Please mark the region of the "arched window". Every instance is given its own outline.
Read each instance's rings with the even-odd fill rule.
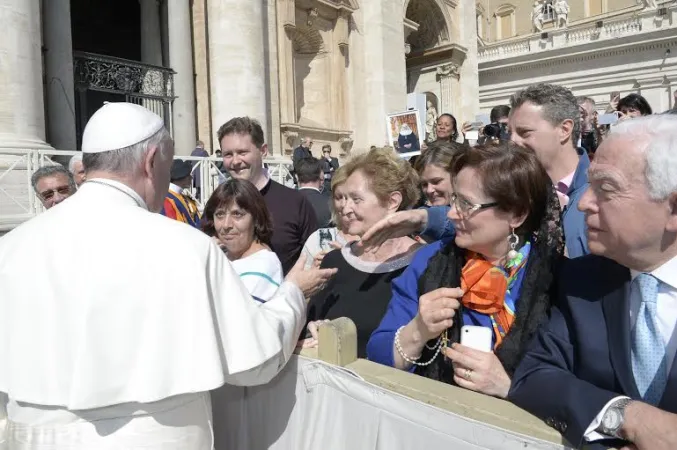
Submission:
[[[544,23],[551,22],[556,20],[556,16],[555,9],[553,4],[555,0],[547,0],[544,2],[543,17],[544,17],[543,21]]]
[[[509,4],[504,4],[499,6],[494,14],[496,21],[496,36],[498,40],[512,37],[516,35],[516,20],[515,16],[516,6]]]
[[[486,36],[484,23],[485,17],[485,13],[484,9],[481,4],[478,3],[476,6],[476,19],[477,33],[480,38],[486,39]]]
[[[444,16],[438,4],[433,0],[410,0],[406,12],[406,18],[415,22],[419,25],[418,30],[411,33],[407,41],[411,46],[413,52],[419,52],[431,49],[450,41],[450,36]]]

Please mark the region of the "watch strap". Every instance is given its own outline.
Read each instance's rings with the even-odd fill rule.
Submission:
[[[605,421],[603,417],[601,423],[598,429],[598,431],[608,436],[616,438],[622,439],[622,436],[620,436],[620,431],[624,423],[625,409],[629,403],[633,401],[632,399],[625,397],[619,399],[610,405],[605,414],[610,414],[612,409],[620,415],[621,419],[617,428],[611,429],[604,427]]]

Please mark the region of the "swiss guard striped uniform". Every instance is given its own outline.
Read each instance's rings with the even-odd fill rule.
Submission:
[[[161,214],[178,221],[186,223],[196,228],[200,228],[200,218],[198,206],[195,200],[188,196],[177,192],[176,191],[181,189],[177,186],[171,183],[170,189],[164,201]]]

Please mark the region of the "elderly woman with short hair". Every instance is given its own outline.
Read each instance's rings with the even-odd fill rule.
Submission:
[[[203,216],[202,230],[214,238],[224,251],[255,301],[265,302],[270,299],[283,281],[283,273],[280,261],[276,255],[269,247],[272,234],[272,222],[262,195],[251,182],[246,180],[230,179],[217,187],[206,204]]]
[[[386,240],[381,246],[365,253],[357,243],[349,243],[339,250],[330,251],[322,261],[321,268],[338,268],[337,275],[318,293],[311,298],[308,309],[308,326],[311,336],[303,345],[312,346],[317,344],[317,321],[346,317],[351,318],[357,327],[358,343],[358,357],[366,356],[366,343],[371,333],[378,325],[386,310],[391,295],[390,282],[405,270],[420,245],[409,236]],[[341,168],[346,178],[341,188],[345,196],[338,212],[344,233],[359,237],[380,219],[401,210],[410,208],[417,202],[419,195],[417,174],[408,162],[402,159],[393,150],[377,149],[353,158]]]
[[[341,167],[334,174],[331,181],[331,187],[330,191],[331,195],[330,207],[331,213],[331,226],[320,228],[311,234],[304,245],[302,254],[306,256],[305,267],[309,268],[314,265],[319,265],[324,255],[335,248],[335,246],[341,247],[350,242],[357,240],[359,238],[347,234],[347,225],[341,214],[342,205],[344,205],[346,197],[343,186],[347,178],[345,169]]]

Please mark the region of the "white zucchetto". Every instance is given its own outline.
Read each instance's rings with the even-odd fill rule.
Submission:
[[[123,102],[106,102],[100,109],[95,112],[88,122],[83,133],[82,148],[82,153],[97,153],[125,148],[150,138],[164,127],[164,121],[160,116],[139,105]]]

